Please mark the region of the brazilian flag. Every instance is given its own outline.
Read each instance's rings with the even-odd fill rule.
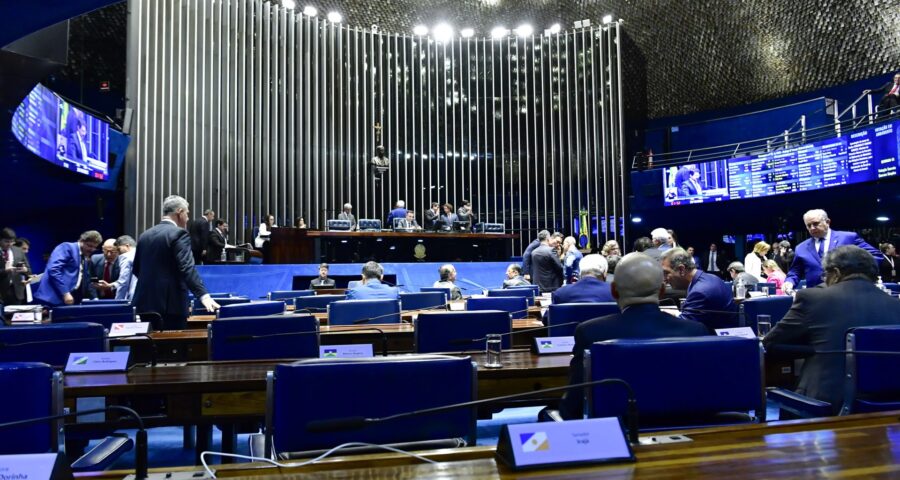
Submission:
[[[583,209],[579,211],[579,232],[578,243],[584,249],[591,250],[590,237],[590,224],[589,211]]]

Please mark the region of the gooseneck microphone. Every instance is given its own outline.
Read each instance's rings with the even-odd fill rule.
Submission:
[[[520,399],[546,393],[571,390],[598,385],[609,384],[615,384],[620,385],[627,390],[627,404],[625,418],[626,427],[630,444],[638,444],[638,413],[636,397],[632,388],[626,381],[616,378],[603,379],[509,395],[447,405],[406,412],[382,417],[371,418],[360,416],[311,421],[306,424],[306,430],[311,433],[319,433],[360,429],[368,425],[391,421],[399,419],[449,411],[461,408],[466,408]]]

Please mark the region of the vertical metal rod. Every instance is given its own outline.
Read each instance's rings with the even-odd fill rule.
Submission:
[[[617,213],[615,231],[618,234],[620,230],[620,222],[624,222],[628,212],[627,204],[625,200],[626,191],[625,190],[625,163],[624,116],[624,111],[622,67],[621,40],[620,22],[615,22],[616,42],[616,51],[617,75],[615,86],[618,92],[617,100],[618,118],[618,167],[619,174],[618,183],[620,194],[620,199],[621,211]],[[626,241],[623,230],[622,234],[623,244]]]

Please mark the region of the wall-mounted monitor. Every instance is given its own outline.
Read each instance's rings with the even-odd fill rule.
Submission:
[[[663,175],[664,189],[664,201],[666,205],[676,205],[715,202],[729,200],[728,173],[726,160],[718,160],[709,162],[690,164],[666,168]]]
[[[106,180],[109,174],[108,161],[109,124],[73,105],[39,83],[17,108],[12,120],[12,129],[15,136],[28,150],[44,159],[62,167],[101,180]]]

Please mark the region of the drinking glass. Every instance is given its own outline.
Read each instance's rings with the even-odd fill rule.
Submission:
[[[486,357],[484,367],[487,368],[502,368],[502,336],[499,334],[488,334],[486,337]]]
[[[757,336],[761,339],[765,337],[771,329],[771,315],[757,315]]]

